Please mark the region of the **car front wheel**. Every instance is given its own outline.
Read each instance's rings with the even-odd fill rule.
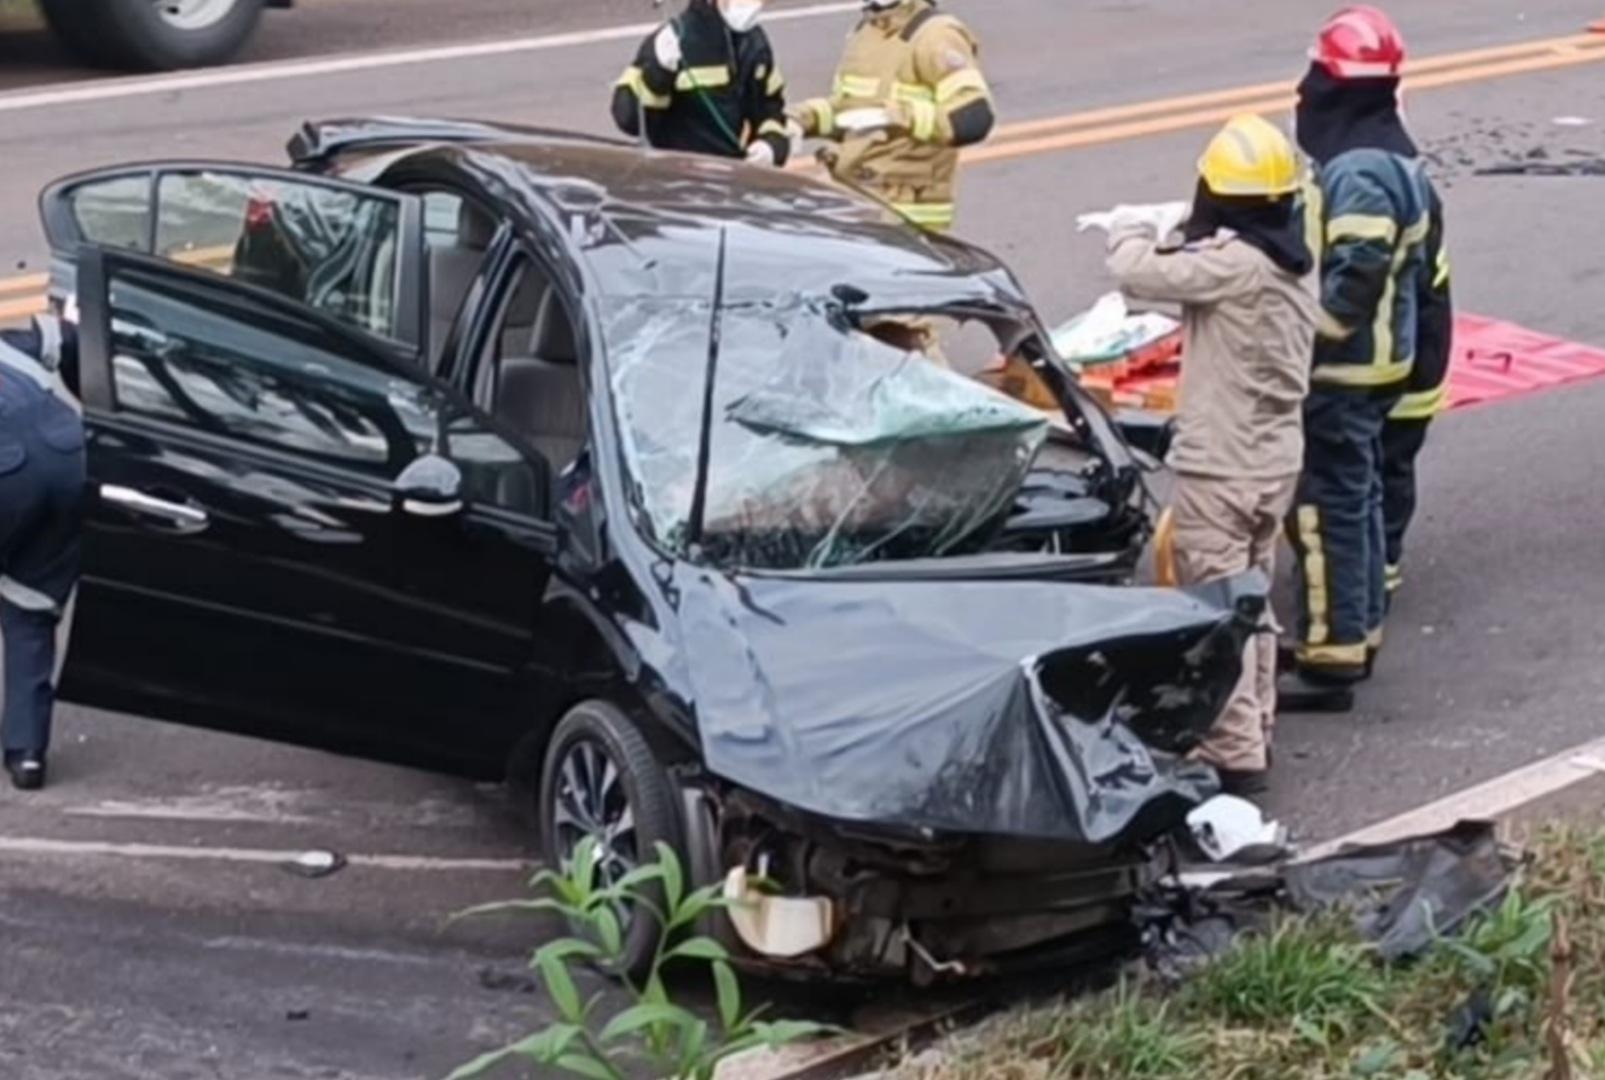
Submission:
[[[681,831],[671,783],[666,771],[632,720],[609,702],[594,700],[573,707],[557,726],[547,750],[538,796],[542,851],[548,866],[562,866],[583,838],[592,837],[597,844],[598,874],[601,883],[614,883],[635,868],[654,861],[659,841],[681,852]],[[624,946],[616,972],[632,978],[644,977],[651,965],[661,930],[657,919],[642,905],[624,905],[619,912]],[[664,892],[654,883],[641,894],[654,907],[663,910]]]
[[[261,16],[265,0],[41,0],[46,19],[62,40],[85,59],[100,65],[145,70],[162,70],[219,63],[231,58],[247,41]]]

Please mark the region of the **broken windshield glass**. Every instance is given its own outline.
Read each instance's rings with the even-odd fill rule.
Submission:
[[[705,523],[699,552],[690,552],[687,536],[694,498],[711,299],[609,300],[607,307],[610,375],[626,466],[645,529],[654,541],[683,557],[695,555],[725,567],[807,569],[978,551],[1005,516],[1047,432],[1043,415],[911,351],[902,351],[850,326],[819,302],[796,298],[775,302],[734,302],[726,311],[713,407]]]

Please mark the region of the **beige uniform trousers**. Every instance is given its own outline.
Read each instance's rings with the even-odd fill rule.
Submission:
[[[1199,584],[1255,568],[1271,578],[1280,530],[1294,499],[1297,475],[1270,479],[1226,479],[1185,474],[1177,475],[1173,503],[1176,572],[1180,585]],[[1276,621],[1267,608],[1264,632],[1254,635],[1246,645],[1242,675],[1214,729],[1194,755],[1216,767],[1244,771],[1265,770],[1276,710]]]

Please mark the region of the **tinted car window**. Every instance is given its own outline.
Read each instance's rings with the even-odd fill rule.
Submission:
[[[221,169],[139,174],[84,182],[66,194],[71,216],[81,238],[90,243],[144,252],[264,287],[376,335],[399,339],[401,234],[401,206],[395,198],[383,192],[355,192],[313,180],[301,181]],[[152,247],[151,186],[156,183],[154,243]]]
[[[106,246],[139,251],[147,251],[150,240],[150,176],[146,174],[90,182],[78,187],[72,194],[72,214],[81,234],[92,241]]]
[[[390,476],[434,444],[443,402],[434,389],[329,351],[330,338],[315,326],[282,319],[246,321],[220,297],[137,270],[115,272],[111,283],[112,379],[118,409]]]
[[[437,447],[460,465],[470,502],[534,516],[543,514],[541,468],[440,389],[330,350],[331,338],[317,326],[276,315],[272,320],[243,318],[236,298],[138,269],[116,270],[111,277],[112,377],[117,410],[237,438],[331,464],[357,468],[391,479],[416,457]]]
[[[157,200],[156,255],[214,271],[275,291],[377,335],[396,336],[400,214],[398,204],[390,199],[317,185],[225,173],[164,174],[159,181]]]

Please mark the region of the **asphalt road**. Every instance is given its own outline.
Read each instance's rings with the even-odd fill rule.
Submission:
[[[68,708],[61,719],[55,786],[36,799],[0,794],[0,1075],[42,1080],[92,1078],[424,1078],[539,1022],[538,996],[522,992],[519,954],[543,929],[506,923],[442,924],[460,906],[519,894],[528,840],[495,791],[444,778]],[[1288,719],[1281,728],[1274,807],[1308,837],[1329,836],[1598,735],[1605,661],[1605,579],[1598,571],[1605,503],[1604,382],[1457,413],[1439,423],[1425,462],[1425,502],[1381,670],[1352,717]],[[40,185],[69,171],[138,158],[203,156],[280,162],[284,138],[306,116],[371,112],[467,115],[604,130],[608,84],[634,44],[620,39],[340,70],[346,54],[569,33],[652,17],[644,1],[308,0],[294,13],[272,13],[234,83],[108,83],[71,68],[37,35],[0,37],[0,270],[38,267],[43,250],[31,205]],[[1409,95],[1412,124],[1435,157],[1448,197],[1458,303],[1564,337],[1605,345],[1605,220],[1598,215],[1605,179],[1486,178],[1476,169],[1513,160],[1605,160],[1605,91],[1599,63],[1462,84]],[[1292,77],[1325,0],[1249,7],[1178,0],[953,0],[979,31],[1006,122]],[[980,164],[965,174],[960,230],[1008,258],[1052,321],[1084,307],[1106,288],[1095,241],[1074,234],[1074,214],[1118,202],[1184,196],[1205,129],[1192,129]],[[1393,5],[1419,54],[1455,52],[1573,33],[1601,13],[1595,0],[1554,0],[1522,9],[1503,0],[1397,0]],[[772,31],[796,94],[824,86],[849,16],[837,14],[774,23]],[[360,855],[419,856],[406,870],[361,861],[322,881],[300,879],[252,854],[319,847]],[[214,855],[191,860],[94,854],[74,845],[91,842],[201,847]],[[316,55],[337,59],[289,79],[250,65]],[[93,96],[74,101],[48,97],[64,85]]]

